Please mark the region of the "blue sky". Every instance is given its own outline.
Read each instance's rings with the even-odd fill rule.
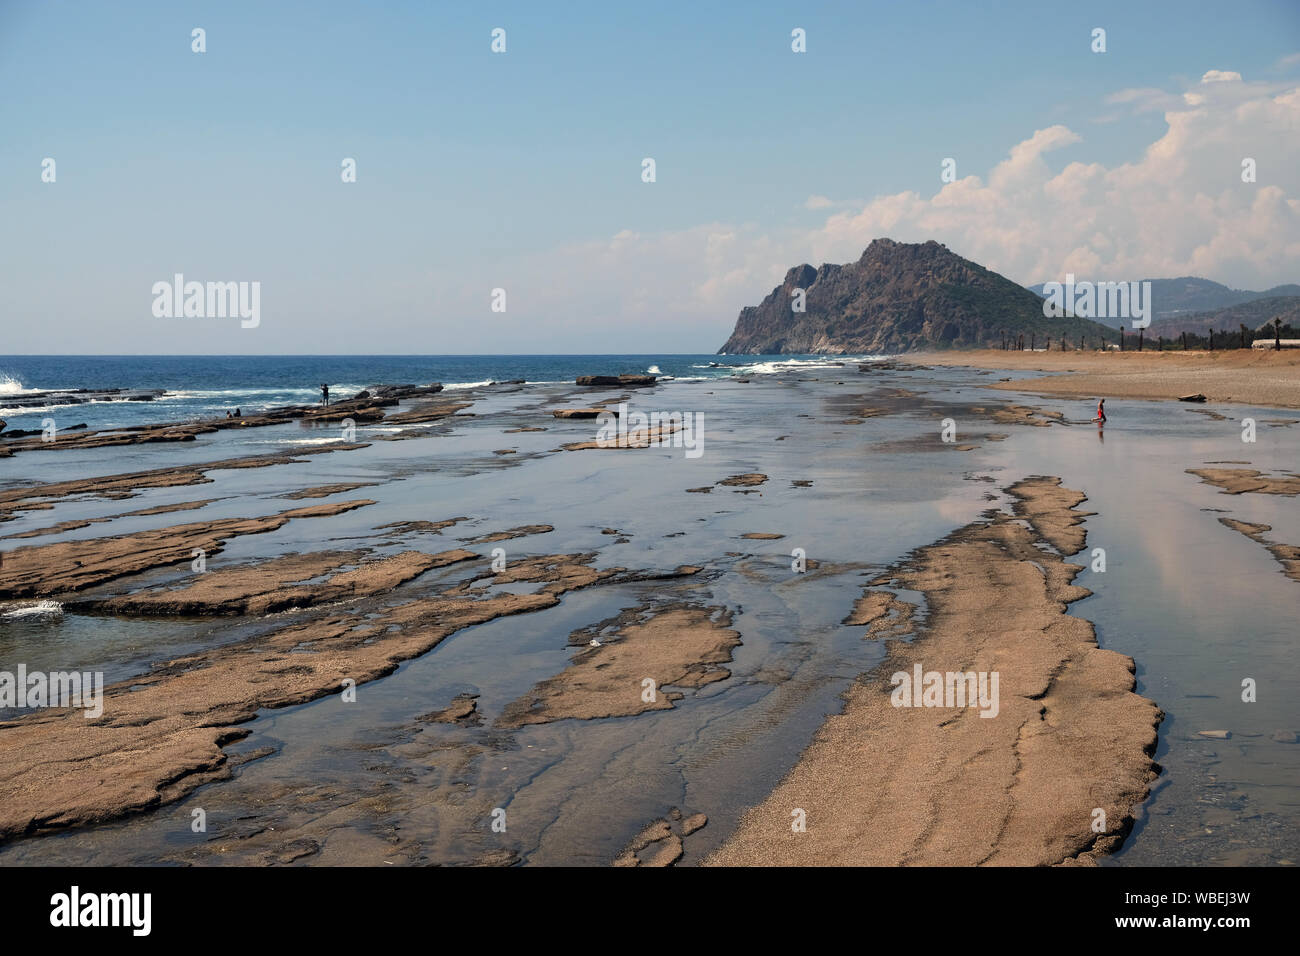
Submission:
[[[820,243],[828,217],[892,195],[936,196],[940,159],[955,156],[960,177],[982,177],[1037,131],[1064,125],[1077,136],[1043,157],[1054,173],[1073,161],[1113,169],[1138,162],[1167,129],[1164,111],[1107,102],[1124,90],[1183,93],[1211,70],[1235,71],[1267,97],[1300,82],[1300,4],[1285,2],[1186,3],[562,3],[0,3],[0,298],[7,350],[14,353],[579,352],[712,351],[728,336],[738,307],[761,300],[788,267],[826,250],[857,257],[866,234]],[[151,315],[151,285],[180,271],[195,280],[260,280],[263,318],[256,330],[218,319],[163,320]],[[1015,253],[969,249],[937,219],[933,237],[1025,284],[1050,278]],[[1275,277],[1232,264],[1244,256],[1172,250],[1155,264],[1220,266],[1229,285]],[[930,238],[918,212],[894,239]],[[507,289],[507,313],[489,312],[491,288]],[[507,30],[507,53],[489,52],[492,28]],[[357,159],[358,182],[340,182],[342,158]],[[1089,50],[1092,28],[1107,29],[1107,53]],[[792,28],[806,29],[808,53],[791,53]],[[57,160],[57,182],[41,183],[42,158]],[[207,52],[191,52],[191,28],[206,29]],[[641,182],[641,158],[656,159],[657,182]],[[1298,195],[1291,181],[1277,183],[1284,209]],[[1020,228],[990,213],[989,232]],[[855,229],[891,220],[874,212]],[[1300,280],[1299,264],[1275,282]]]

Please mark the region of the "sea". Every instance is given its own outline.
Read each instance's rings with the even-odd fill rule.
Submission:
[[[340,485],[369,503],[335,517],[294,520],[273,532],[236,537],[210,558],[215,568],[344,546],[384,554],[474,545],[477,535],[544,524],[552,530],[510,543],[511,554],[598,554],[598,565],[647,572],[621,584],[572,592],[553,607],[468,628],[342,703],[336,695],[259,713],[246,740],[230,745],[233,778],[131,818],[0,845],[1,865],[263,863],[299,846],[323,847],[303,863],[471,863],[499,845],[489,826],[466,824],[456,808],[510,799],[510,846],[522,863],[604,865],[672,806],[710,821],[688,844],[683,863],[695,863],[724,840],[741,815],[779,784],[854,681],[880,664],[888,646],[843,623],[870,580],[992,510],[1016,507],[1003,488],[1028,475],[1053,475],[1085,495],[1087,545],[1078,582],[1089,591],[1069,612],[1093,623],[1100,646],[1134,658],[1136,689],[1164,710],[1155,760],[1162,769],[1122,848],[1104,866],[1262,865],[1300,859],[1300,722],[1300,678],[1294,665],[1296,586],[1270,552],[1219,518],[1269,526],[1269,541],[1300,543],[1300,511],[1282,495],[1226,494],[1187,471],[1230,460],[1270,473],[1294,471],[1300,456],[1300,418],[1290,410],[1113,399],[1104,430],[1090,423],[1092,400],[988,390],[1039,373],[921,366],[856,356],[647,355],[0,357],[0,418],[12,429],[83,423],[95,430],[316,402],[323,381],[339,399],[375,384],[441,384],[472,405],[414,435],[380,421],[357,423],[356,448],[312,455],[299,450],[343,443],[339,430],[299,422],[200,434],[194,441],[39,448],[0,459],[0,490],[195,464],[205,473],[202,484],[139,488],[130,498],[82,493],[16,512],[0,532],[0,559],[19,549],[282,512],[301,489]],[[544,723],[503,735],[493,725],[506,707],[571,665],[573,635],[676,600],[725,609],[742,640],[726,666],[731,674],[668,708],[635,717]],[[237,640],[293,617],[142,618],[83,611],[49,600],[0,601],[0,669],[103,671],[106,685],[151,672],[157,663]],[[702,456],[672,446],[617,453],[562,450],[595,437],[595,422],[553,418],[553,409],[615,398],[624,390],[575,388],[579,374],[653,373],[666,384],[634,395],[646,411],[685,410],[704,417]],[[24,393],[72,388],[164,389],[157,400],[16,408]],[[1060,424],[1036,428],[990,420],[994,409],[1013,402],[1061,413]],[[477,572],[472,562],[432,571],[393,598],[421,597]],[[190,573],[189,563],[110,583],[100,593],[169,586]],[[423,719],[462,694],[476,694],[479,728]],[[258,468],[217,467],[232,458],[291,450],[285,462]],[[396,527],[459,517],[440,537]],[[769,479],[757,487],[725,488],[719,479],[758,472]],[[816,574],[792,573],[794,548],[820,563]],[[206,835],[191,831],[191,813],[201,807],[217,825]],[[951,418],[963,443],[945,448],[939,434]],[[686,565],[706,570],[676,583],[661,574]],[[451,758],[463,744],[483,751],[463,767]],[[1260,423],[1255,444],[1241,442],[1245,417]],[[1259,681],[1258,701],[1242,701],[1243,679]],[[476,387],[523,378],[526,387]],[[922,610],[925,595],[902,593]]]
[[[331,400],[346,399],[375,384],[441,384],[450,392],[519,379],[530,385],[570,383],[583,374],[653,374],[664,380],[695,381],[774,371],[779,368],[822,367],[855,359],[822,356],[772,355],[721,356],[708,354],[600,355],[558,355],[298,356],[0,356],[0,417],[9,429],[40,429],[44,418],[57,412],[60,427],[83,423],[91,430],[219,417],[237,409],[245,415],[278,406],[319,402],[322,384],[329,384]],[[166,393],[153,401],[95,401],[73,405],[58,402],[32,407],[18,407],[18,399],[31,393],[77,389],[163,389]]]

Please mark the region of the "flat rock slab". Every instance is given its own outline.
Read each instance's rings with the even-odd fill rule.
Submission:
[[[1054,538],[1068,550],[1083,546],[1075,507],[1084,496],[1061,488],[1057,479],[1028,479],[1008,489],[1020,501],[1023,519],[997,512],[914,554],[888,577],[926,595],[929,617],[911,642],[892,641],[885,662],[849,689],[845,710],[827,720],[793,769],[770,796],[745,815],[736,833],[705,862],[714,865],[1041,865],[1089,863],[1120,845],[1158,772],[1152,760],[1162,713],[1153,702],[1136,695],[1133,660],[1098,646],[1091,623],[1066,614],[1066,605],[1091,593],[1071,582],[1081,568],[1049,549]],[[999,674],[996,711],[942,699],[909,705],[895,694],[916,671]],[[876,597],[858,606],[856,621],[879,617],[892,602]],[[1102,831],[1093,832],[1097,808],[1105,812]]]
[[[623,374],[614,376],[606,375],[585,375],[576,377],[576,384],[580,386],[626,387],[637,387],[655,385],[657,376],[640,374]]]

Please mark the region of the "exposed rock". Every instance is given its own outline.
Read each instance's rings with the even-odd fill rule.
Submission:
[[[1300,581],[1300,547],[1273,541],[1265,537],[1264,533],[1273,530],[1269,525],[1244,522],[1221,516],[1218,520],[1224,525],[1245,535],[1265,547],[1282,567],[1284,574],[1293,580]]]
[[[1036,533],[1065,556],[1075,555],[1084,547],[1086,536],[1083,521],[1093,513],[1078,510],[1078,505],[1087,499],[1081,492],[1062,487],[1060,479],[1052,477],[1035,477],[1016,484],[1006,490],[1015,500],[1015,513],[1027,519]]]
[[[568,443],[562,446],[566,451],[596,449],[626,449],[655,447],[669,442],[672,434],[682,429],[676,425],[660,425],[652,427],[619,433],[610,438],[600,438],[588,441]]]
[[[707,825],[707,816],[700,812],[684,819],[680,810],[673,808],[670,812],[668,818],[655,821],[642,830],[615,859],[611,865],[618,867],[666,867],[675,864],[683,854],[683,838]]]
[[[467,517],[462,516],[454,518],[436,521],[421,520],[394,522],[379,526],[374,530],[388,530],[392,533],[400,535],[420,533],[439,534],[444,529],[469,520]]]
[[[195,501],[156,506],[127,512],[117,515],[66,521],[51,526],[3,536],[7,539],[19,539],[51,535],[87,527],[92,524],[110,522],[119,518],[145,516],[199,509],[218,499],[203,499]]]
[[[452,402],[439,404],[427,404],[421,405],[407,411],[396,413],[388,416],[384,419],[386,424],[419,424],[451,417],[457,412],[471,406],[471,402]]]
[[[1010,404],[993,411],[990,417],[996,422],[1003,424],[1014,424],[1047,427],[1054,421],[1060,423],[1064,418],[1063,414],[1057,411],[1049,410],[1014,404]],[[977,406],[971,410],[982,414],[985,413],[985,409]]]
[[[601,646],[588,646],[575,655],[569,667],[554,677],[538,684],[527,695],[507,705],[497,723],[507,728],[571,718],[587,719],[633,715],[652,710],[672,709],[674,695],[663,692],[666,686],[698,688],[731,675],[722,664],[731,661],[731,650],[742,642],[737,632],[729,628],[731,615],[719,608],[679,606],[651,612],[639,623],[625,624],[614,635],[603,637]],[[657,689],[649,701],[643,680],[653,679]]]
[[[235,418],[220,417],[196,422],[151,424],[82,432],[70,437],[67,433],[85,425],[60,428],[55,433],[55,441],[44,441],[41,431],[15,431],[3,435],[3,448],[9,452],[78,449],[163,442],[191,442],[198,436],[232,428],[251,428],[278,425],[298,420],[319,424],[336,424],[349,420],[360,423],[385,420],[385,409],[408,399],[435,394],[443,389],[440,384],[428,385],[375,386],[353,398],[338,401],[328,406],[302,405],[276,407]],[[400,423],[417,423],[447,417],[471,403],[452,403],[440,405],[426,405],[394,415],[388,420]]]
[[[878,639],[883,636],[896,636],[910,632],[915,607],[910,603],[900,600],[891,591],[868,591],[856,600],[850,615],[842,622],[847,626],[867,626],[865,638]]]
[[[742,309],[733,333],[719,351],[731,354],[816,353],[894,353],[923,348],[970,348],[1000,344],[1004,331],[1013,336],[1023,332],[1027,345],[1031,335],[1078,338],[1081,331],[1095,338],[1112,330],[1086,319],[1043,316],[1044,301],[1032,291],[955,254],[933,240],[920,244],[906,244],[883,238],[874,240],[855,264],[813,266],[806,264],[789,269],[783,282],[758,305]],[[805,312],[794,312],[792,306],[797,289],[805,293]]]
[[[1293,475],[1286,477],[1272,477],[1254,469],[1236,469],[1211,468],[1207,469],[1187,469],[1186,472],[1200,477],[1203,481],[1221,488],[1223,493],[1235,495],[1246,493],[1270,494],[1286,496],[1300,495],[1300,475]]]
[[[511,539],[554,531],[554,526],[546,524],[522,526],[503,531],[496,532],[474,538],[468,539],[469,543],[478,544],[492,543]]]
[[[308,456],[367,447],[363,444],[337,444],[266,455],[254,455],[211,462],[145,471],[0,489],[0,519],[7,520],[14,511],[47,510],[54,506],[47,499],[60,499],[83,495],[112,499],[128,498],[145,489],[207,483],[211,481],[205,473],[213,470],[258,468],[306,461]]]
[[[1067,605],[1091,593],[1072,582],[1080,567],[1039,546],[1041,538],[1021,520],[998,512],[912,554],[892,575],[902,588],[926,594],[926,626],[909,641],[890,641],[885,661],[847,691],[844,711],[827,719],[797,763],[767,799],[746,813],[734,835],[704,862],[717,865],[1045,865],[1090,862],[1120,846],[1159,771],[1153,761],[1161,710],[1136,694],[1133,659],[1098,646],[1092,625],[1067,613]],[[980,719],[993,711],[967,706],[898,706],[899,679],[930,669],[1000,675],[995,719]],[[1036,499],[1040,493],[1059,503],[1080,497],[1051,480],[1029,479],[1010,489],[1042,528],[1068,533],[1082,516],[1047,515]],[[792,807],[806,811],[806,832],[792,832]],[[1105,829],[1092,831],[1098,806],[1105,811]]]
[[[477,711],[477,704],[478,694],[458,694],[447,708],[424,716],[418,719],[434,722],[447,723],[465,723],[476,722],[481,719]]]
[[[231,772],[222,747],[249,734],[244,725],[261,710],[301,704],[339,691],[349,679],[359,686],[393,672],[400,663],[427,652],[454,632],[504,616],[555,607],[566,592],[598,583],[617,572],[589,568],[593,555],[551,555],[516,561],[506,574],[483,576],[499,582],[530,582],[539,585],[534,593],[484,595],[465,581],[438,594],[374,612],[366,606],[283,627],[232,645],[223,645],[169,662],[152,673],[104,688],[103,716],[88,720],[81,711],[49,710],[0,724],[5,746],[5,772],[0,778],[0,838],[99,822],[173,801]]]
[[[76,540],[18,548],[8,553],[0,570],[0,599],[53,596],[73,592],[146,571],[192,561],[194,549],[203,551],[208,557],[221,551],[226,541],[232,537],[274,531],[293,519],[336,515],[375,503],[366,499],[304,507],[257,518],[233,518],[187,524],[107,538]]]
[[[13,408],[50,408],[85,404],[91,402],[109,402],[113,401],[144,402],[152,401],[166,394],[164,389],[144,389],[130,390],[118,388],[95,390],[82,388],[67,390],[52,390],[25,392],[4,397],[5,406]]]
[[[615,416],[619,414],[618,410],[599,407],[586,408],[555,409],[552,413],[555,418],[564,419],[596,419],[602,414],[607,414]]]
[[[575,383],[580,386],[629,387],[638,387],[654,385],[656,381],[656,376],[641,374],[624,374],[616,376],[602,375],[592,375],[578,376]]]
[[[474,552],[459,549],[434,555],[413,551],[362,563],[362,552],[319,552],[289,555],[261,562],[211,570],[193,576],[191,583],[98,600],[65,601],[68,610],[100,612],[126,616],[210,616],[243,615],[260,616],[295,608],[303,608],[383,594],[433,568],[479,558]],[[353,570],[338,570],[342,564],[356,564]]]
[[[322,498],[337,494],[344,493],[366,487],[372,487],[375,483],[343,483],[310,487],[284,494],[278,497],[296,500]]]

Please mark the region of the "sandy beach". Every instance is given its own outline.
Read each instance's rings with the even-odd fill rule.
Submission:
[[[1062,396],[1155,399],[1176,399],[1186,395],[1203,394],[1210,402],[1300,408],[1300,350],[1169,351],[1007,351],[987,349],[967,352],[919,353],[905,357],[908,362],[938,366],[1053,373],[1049,376],[994,383],[990,387]]]
[[[886,923],[925,929],[960,913],[1014,940],[1169,940],[1169,928],[1231,941],[1288,921],[1287,867],[1300,866],[1300,508],[1300,0],[1255,0],[1237,17],[1205,4],[890,3],[581,5],[351,3],[166,5],[7,1],[0,9],[5,108],[0,359],[0,881],[10,938],[193,944],[195,902],[260,900],[259,944],[375,945],[374,912],[391,928],[427,929],[429,909],[486,880],[508,904],[506,930],[536,946],[538,924],[577,907],[571,878],[534,893],[527,870],[700,869],[699,880],[773,879],[834,913],[862,883],[886,886]],[[626,937],[642,900],[588,893],[583,916]],[[802,892],[816,867],[840,893]]]
[[[909,564],[875,583],[886,584],[897,575],[905,587],[926,594],[930,617],[922,638],[895,644],[880,667],[850,690],[844,713],[829,720],[783,784],[745,818],[737,832],[708,862],[714,865],[1050,865],[1090,862],[1120,844],[1157,773],[1152,760],[1161,713],[1152,702],[1134,694],[1133,660],[1097,647],[1090,623],[1067,614],[1066,605],[1089,595],[1071,582],[1082,567],[1064,560],[1083,549],[1081,497],[1050,478],[1032,478],[1011,487],[1017,519],[999,513],[917,553]],[[916,668],[999,673],[1000,699],[991,720],[977,708],[933,699],[927,707],[899,706],[886,675],[911,673]],[[892,637],[913,632],[910,612]]]
[[[1126,453],[1127,431],[1074,426],[1068,405],[1036,398],[1042,381],[1009,383],[1029,394],[989,392],[988,376],[926,358],[919,364],[803,360],[707,381],[604,385],[474,386],[449,398],[423,385],[321,411],[250,415],[248,425],[86,429],[50,444],[19,437],[0,466],[0,599],[5,657],[36,668],[104,671],[103,712],[5,710],[0,729],[9,771],[0,785],[0,864],[69,862],[696,865],[1070,865],[1131,853],[1138,862],[1291,854],[1295,829],[1274,775],[1290,767],[1283,688],[1216,738],[1163,727],[1216,731],[1229,719],[1199,700],[1214,663],[1182,652],[1176,629],[1130,627],[1132,603],[1113,588],[1139,582],[1151,611],[1187,630],[1214,619],[1202,596],[1265,636],[1290,625],[1271,613],[1293,589],[1300,529],[1285,510],[1300,488],[1284,462],[1300,433],[1281,415],[1244,451],[1228,405],[1174,433],[1153,410],[1131,427],[1164,431],[1152,466]],[[1252,591],[1215,592],[1212,566],[1189,595],[1158,583],[1162,556],[1194,545],[1146,532],[1134,516],[1173,508],[1182,537],[1229,552]],[[1111,356],[1013,366],[1001,352],[946,357],[1102,378],[1199,374],[1190,360]],[[674,426],[600,441],[596,417],[621,403],[702,414],[701,455],[689,457]],[[930,672],[996,681],[991,699],[923,698],[919,677]],[[1295,364],[1257,364],[1219,369],[1260,387]],[[1237,782],[1229,793],[1196,762],[1209,747]],[[898,704],[895,678],[917,672],[916,704]],[[1097,574],[1098,546],[1130,572]],[[1282,643],[1255,664],[1276,674]],[[197,808],[212,822],[208,832],[189,828]]]

